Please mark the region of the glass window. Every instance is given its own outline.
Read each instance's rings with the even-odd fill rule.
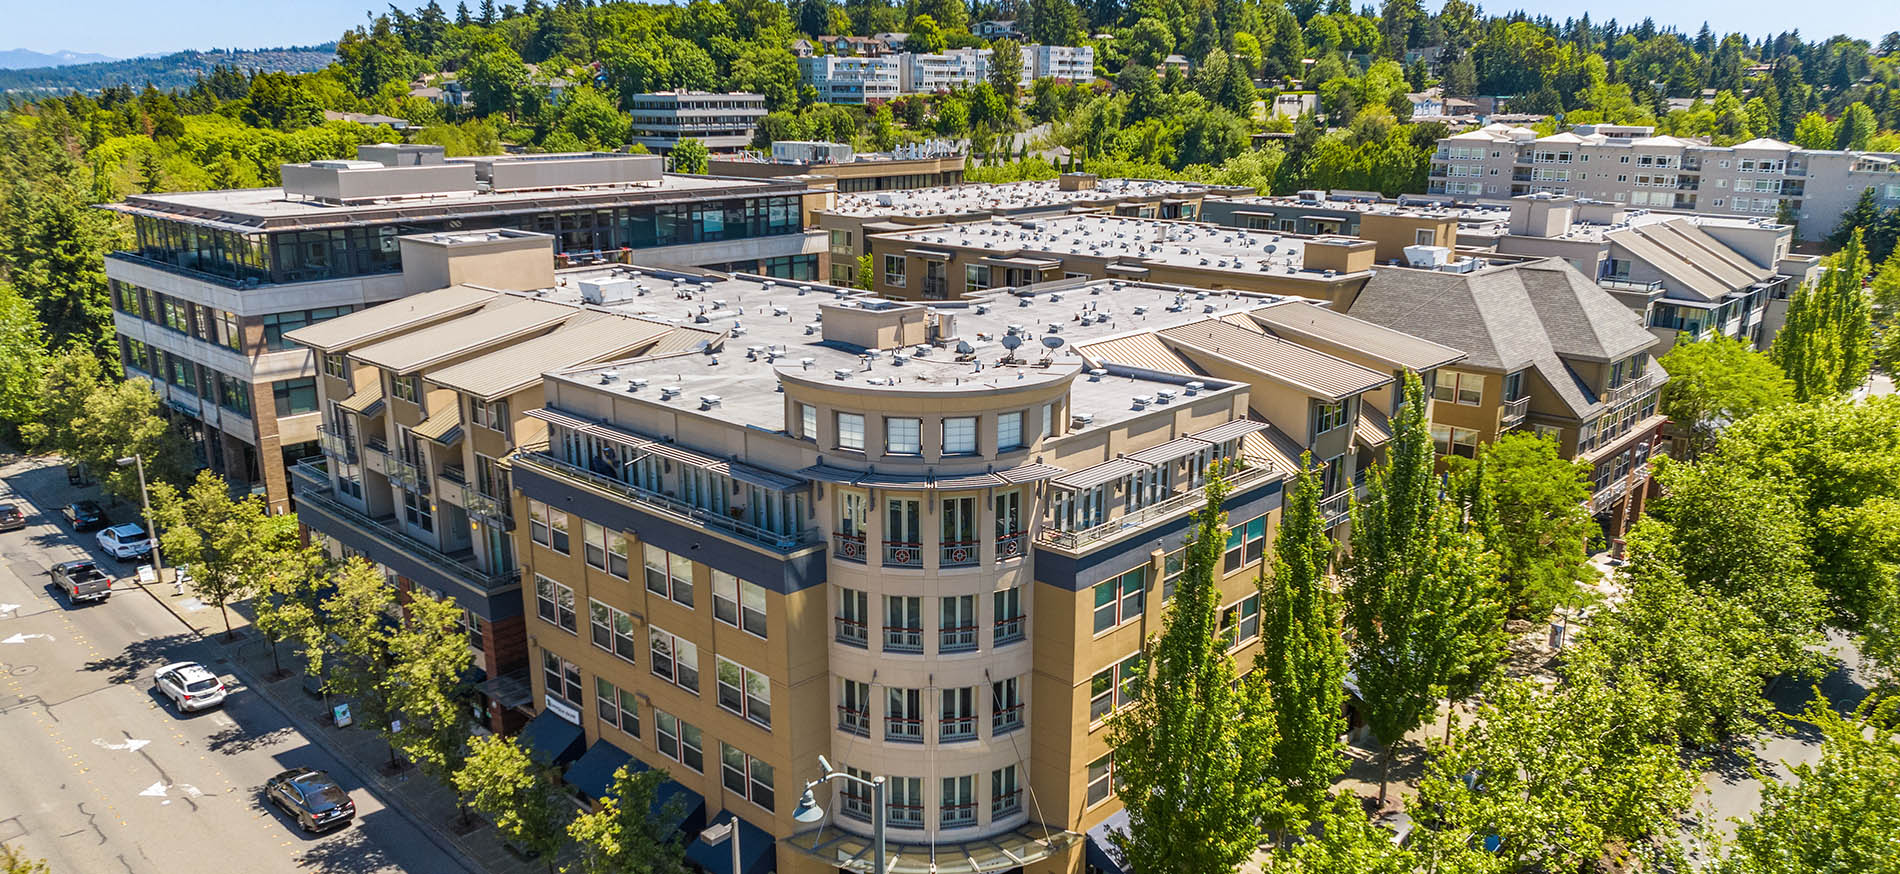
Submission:
[[[1019,781],[1017,765],[1011,764],[991,772],[992,801],[991,814],[993,819],[1012,815],[1022,810],[1022,789]]]
[[[606,560],[605,530],[599,525],[591,521],[583,520],[583,529],[584,551],[585,560],[588,565],[597,569],[606,570]]]
[[[695,694],[699,693],[699,680],[697,650],[696,644],[678,637],[655,626],[649,626],[651,670],[654,675]]]
[[[701,730],[667,712],[655,709],[654,714],[656,726],[656,747],[661,754],[682,764],[696,772],[704,772]]]
[[[972,417],[954,417],[943,419],[943,454],[972,454],[977,451],[976,438],[976,419]]]
[[[997,451],[1004,451],[1021,448],[1023,444],[1022,435],[1022,413],[1018,411],[999,414],[997,420]]]
[[[884,280],[887,285],[901,288],[905,286],[906,280],[906,263],[903,255],[883,255]]]
[[[1092,806],[1107,800],[1111,792],[1112,770],[1112,755],[1107,755],[1087,764],[1086,804]]]
[[[1140,617],[1142,613],[1145,593],[1145,568],[1136,568],[1116,578],[1097,584],[1094,588],[1094,632],[1100,633]]]
[[[640,737],[640,730],[637,699],[631,692],[619,689],[605,679],[596,676],[596,704],[601,723],[611,725],[636,738]]]
[[[574,592],[572,588],[538,574],[536,574],[537,609],[540,618],[550,623],[555,624],[572,633],[577,633],[577,622]]]
[[[917,454],[921,452],[920,420],[915,418],[896,418],[888,417],[884,419],[886,430],[886,452],[890,454]]]
[[[769,811],[774,809],[775,803],[774,771],[770,765],[728,744],[721,742],[722,781],[727,789]]]
[[[315,412],[318,408],[318,395],[314,377],[303,377],[298,379],[282,380],[271,383],[276,412],[279,417]]]
[[[799,436],[805,439],[816,441],[818,437],[817,428],[817,408],[809,404],[799,404],[801,428]]]
[[[691,560],[683,556],[674,554],[650,544],[643,544],[643,561],[647,588],[652,592],[689,608],[694,606],[693,593],[693,566]]]
[[[771,725],[771,694],[769,677],[720,655],[716,662],[717,697],[721,707],[769,729]]]
[[[714,569],[712,573],[714,614],[716,619],[729,625],[743,628],[747,631],[762,638],[767,636],[766,615],[766,601],[764,589],[756,584],[742,580],[730,574]]]
[[[837,434],[837,447],[845,449],[863,450],[865,445],[864,440],[864,417],[860,414],[840,412],[836,414]]]

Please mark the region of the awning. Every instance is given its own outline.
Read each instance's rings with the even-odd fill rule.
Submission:
[[[578,430],[582,433],[611,441],[637,449],[650,445],[655,441],[630,431],[609,425],[588,422],[582,425]]]
[[[1049,479],[1063,474],[1064,470],[1057,466],[1035,463],[1001,471],[997,474],[1006,481],[1012,484],[1018,484]]]
[[[673,444],[661,443],[653,443],[643,448],[645,452],[694,467],[710,468],[723,463],[721,459]]]
[[[1207,430],[1190,435],[1194,438],[1217,444],[1253,433],[1265,430],[1270,427],[1267,423],[1243,419],[1231,421]]]
[[[1360,415],[1355,423],[1354,436],[1355,440],[1368,447],[1380,446],[1391,440],[1393,434],[1386,416],[1376,409],[1366,406],[1362,402]]]
[[[1003,478],[993,473],[976,473],[972,474],[942,477],[934,481],[934,487],[940,490],[957,490],[987,488],[1007,484]]]
[[[595,424],[591,420],[569,414],[549,408],[526,409],[523,414],[553,424],[560,425],[576,431],[582,431]]]
[[[1212,442],[1192,437],[1181,437],[1129,455],[1130,460],[1157,465],[1174,461],[1190,456],[1212,446]]]
[[[1110,264],[1105,267],[1106,272],[1125,274],[1133,276],[1146,276],[1151,271],[1148,267],[1132,264],[1118,264]]]
[[[736,874],[763,874],[776,868],[776,841],[770,833],[729,812],[721,812],[709,825],[717,825],[736,818],[738,823],[739,858],[740,870]],[[695,838],[687,844],[686,858],[712,874],[732,874],[732,849],[725,840],[715,845]]]
[[[380,383],[360,389],[344,400],[339,402],[338,406],[346,411],[369,417],[373,417],[382,410],[384,397]]]
[[[696,833],[703,828],[705,821],[705,800],[699,793],[669,778],[662,783],[656,793],[651,811],[657,823],[677,831]],[[661,816],[677,800],[678,805],[676,812],[680,818],[674,822],[665,822]]]
[[[535,761],[544,765],[562,766],[580,756],[584,751],[584,734],[581,728],[551,711],[545,710],[528,722],[518,736],[518,742]]]
[[[952,257],[951,253],[939,250],[921,249],[906,249],[906,254],[918,257],[937,260],[948,260]]]
[[[603,739],[597,741],[567,769],[563,779],[590,799],[599,800],[605,798],[614,784],[616,770],[631,762],[638,764],[631,756],[610,742]]]
[[[1121,861],[1120,851],[1112,844],[1111,832],[1127,833],[1129,817],[1125,809],[1117,812],[1086,832],[1085,857],[1087,864],[1105,874],[1127,874],[1127,870]]]
[[[932,482],[929,477],[914,475],[906,475],[870,472],[866,472],[858,475],[855,481],[857,485],[873,488],[922,490],[932,488]]]
[[[410,430],[415,434],[445,446],[451,446],[460,440],[461,436],[459,404],[440,408],[432,414],[422,423]]]
[[[795,479],[739,463],[725,462],[710,468],[713,472],[726,474],[737,481],[773,490],[784,491],[800,487],[805,483]]]
[[[1151,465],[1123,457],[1069,473],[1051,480],[1053,485],[1072,490],[1083,490],[1116,480],[1131,474],[1147,471]]]
[[[847,485],[855,483],[861,472],[827,465],[815,465],[797,471],[800,475],[813,480]]]
[[[988,265],[1040,270],[1058,267],[1062,264],[1061,260],[1034,258],[1019,256],[987,256],[979,259],[983,263]]]

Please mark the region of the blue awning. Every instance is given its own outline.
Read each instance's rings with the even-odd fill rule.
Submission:
[[[643,765],[613,744],[603,739],[597,741],[578,759],[568,768],[564,778],[567,783],[577,789],[589,798],[597,801],[605,797],[614,784],[616,771],[623,765],[629,765],[634,772],[646,769]]]
[[[704,827],[706,820],[706,807],[704,799],[699,793],[669,778],[662,783],[656,792],[652,812],[656,819],[677,799],[679,806],[677,813],[680,818],[676,821],[661,823],[684,833],[696,834]]]
[[[579,726],[567,721],[553,711],[544,711],[532,719],[519,733],[518,743],[537,763],[559,767],[577,758],[584,750],[584,733]]]
[[[711,874],[768,874],[776,869],[776,842],[772,835],[742,818],[738,818],[738,839],[740,843],[740,872],[732,872],[732,849],[724,840],[714,846],[698,839],[692,840],[686,848],[686,858]],[[716,825],[737,817],[729,811],[718,815],[711,824]]]
[[[1121,860],[1120,850],[1116,849],[1110,837],[1111,831],[1126,833],[1128,829],[1128,813],[1121,809],[1086,832],[1085,860],[1091,868],[1104,874],[1128,874]]]

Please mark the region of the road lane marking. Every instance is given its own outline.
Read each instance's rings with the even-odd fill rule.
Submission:
[[[150,744],[151,740],[131,738],[128,737],[123,743],[110,743],[100,738],[94,738],[92,742],[97,746],[108,750],[121,751],[131,751],[135,752]]]
[[[0,640],[0,643],[7,644],[20,644],[30,640],[41,639],[53,642],[54,638],[50,635],[39,633],[24,634],[20,633],[16,633],[8,637]]]

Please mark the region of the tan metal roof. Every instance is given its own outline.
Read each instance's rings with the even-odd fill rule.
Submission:
[[[652,357],[687,352],[695,352],[703,350],[707,344],[717,341],[724,333],[682,325],[677,327],[672,331],[658,336],[651,347],[643,351],[643,356]]]
[[[1463,351],[1309,303],[1295,301],[1256,309],[1235,315],[1262,326],[1283,339],[1324,344],[1351,350],[1377,360],[1394,369],[1427,370],[1464,358]]]
[[[1143,332],[1122,337],[1081,344],[1077,347],[1084,356],[1096,362],[1109,363],[1155,371],[1173,373],[1198,373],[1195,368],[1151,332]]]
[[[285,336],[298,343],[324,351],[333,351],[409,329],[429,322],[474,310],[500,296],[500,292],[463,285],[458,285],[409,296],[288,332]]]
[[[1355,440],[1369,447],[1377,447],[1391,440],[1393,434],[1387,417],[1377,409],[1366,405],[1362,401],[1360,415],[1355,423],[1354,436]]]
[[[375,343],[352,352],[352,357],[398,374],[406,374],[457,355],[547,329],[582,312],[571,306],[525,298],[504,297],[478,312]]]
[[[1241,447],[1244,456],[1268,459],[1273,465],[1275,470],[1288,475],[1296,474],[1300,468],[1301,446],[1276,428],[1269,427],[1261,431],[1246,435],[1242,438]]]
[[[347,398],[337,404],[346,411],[373,417],[380,409],[384,398],[382,385],[380,380],[374,384],[359,389]]]
[[[1338,400],[1390,382],[1392,377],[1289,341],[1243,329],[1222,321],[1212,319],[1160,331],[1160,336],[1179,348],[1222,357],[1270,379],[1330,400]]]
[[[452,445],[461,438],[460,422],[461,418],[460,404],[456,403],[438,408],[422,423],[413,428],[412,433],[445,445]]]
[[[645,319],[585,311],[560,329],[430,373],[431,382],[485,399],[499,398],[536,383],[544,373],[613,358],[642,350],[660,336],[675,329],[670,325]]]

